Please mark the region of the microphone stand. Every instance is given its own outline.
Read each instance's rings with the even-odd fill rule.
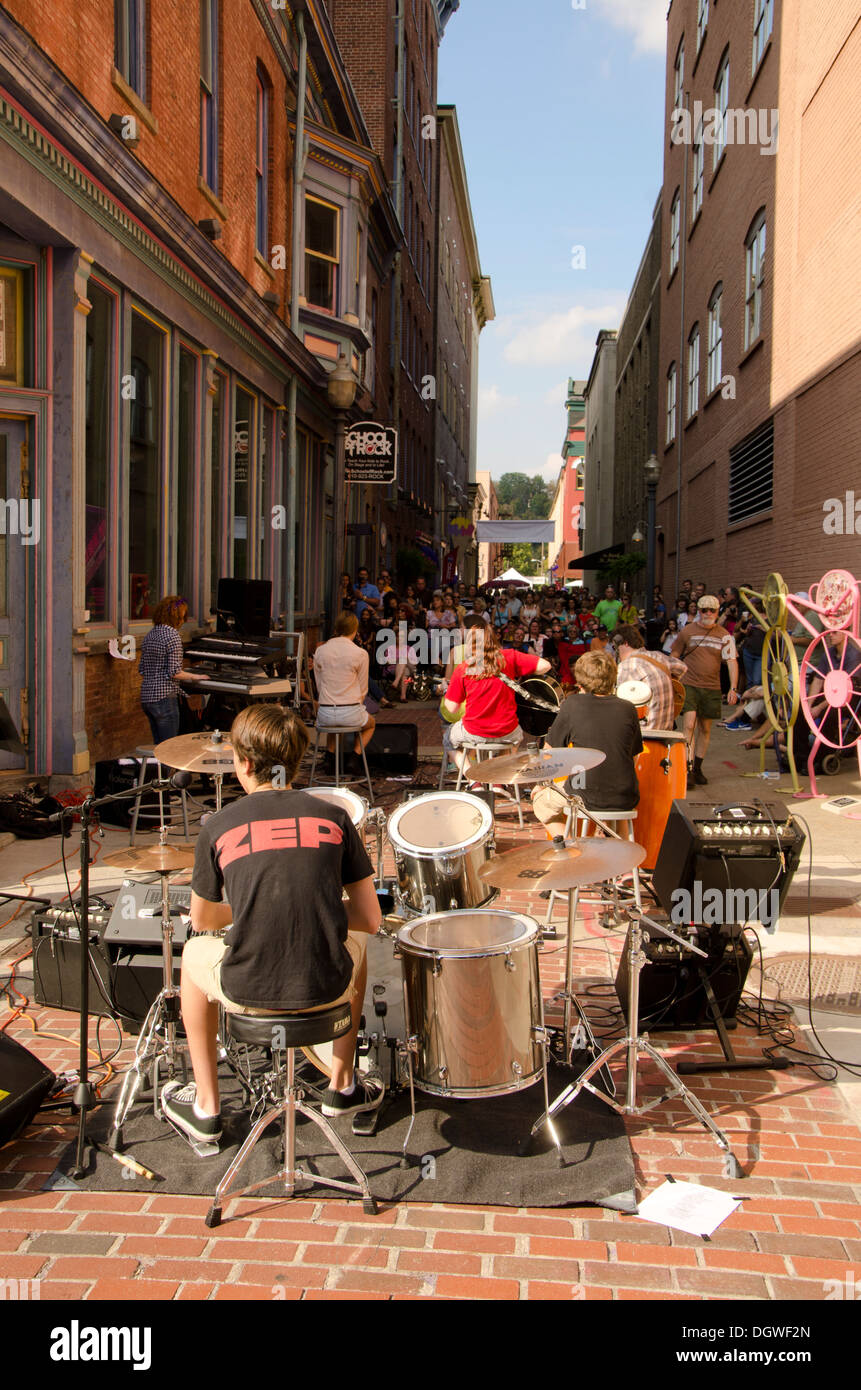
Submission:
[[[79,806],[64,807],[48,819],[59,824],[64,838],[67,833],[66,818],[79,814],[81,823],[80,852],[79,919],[80,962],[79,1053],[78,1083],[73,1098],[73,1105],[78,1111],[78,1131],[74,1166],[69,1171],[69,1177],[78,1180],[87,1174],[86,1150],[88,1145],[87,1128],[87,1114],[94,1106],[94,1090],[88,1074],[89,990],[90,952],[89,921],[89,902],[90,828],[93,823],[98,824],[98,810],[105,805],[134,797],[139,789],[135,787],[97,799],[91,795]],[[173,777],[150,785],[150,790],[173,790]]]

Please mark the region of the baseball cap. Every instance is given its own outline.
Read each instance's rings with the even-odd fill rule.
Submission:
[[[697,602],[699,611],[711,609],[718,611],[720,607],[718,598],[712,595],[701,595]]]

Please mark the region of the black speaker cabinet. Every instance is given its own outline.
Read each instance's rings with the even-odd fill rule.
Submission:
[[[0,1146],[12,1141],[26,1126],[54,1084],[55,1075],[28,1050],[5,1033],[0,1033]]]
[[[694,928],[688,934],[693,942],[709,954],[706,961],[671,940],[657,935],[643,944],[646,961],[640,972],[640,997],[638,1031],[685,1030],[714,1026],[699,966],[708,978],[723,1020],[734,1020],[753,956],[752,946],[739,928]],[[630,985],[627,942],[616,977],[616,990],[627,1019]]]
[[[410,723],[378,724],[366,749],[366,754],[370,770],[393,776],[413,776],[417,770],[418,760],[418,726]]]
[[[117,1013],[125,1032],[137,1033],[152,1003],[162,988],[163,975],[161,950],[143,951],[109,947],[94,934],[89,941],[90,961],[88,991],[89,1015],[107,1017]],[[33,919],[33,942],[34,994],[37,1003],[75,1012],[80,1010],[81,945],[77,935],[70,936]],[[180,976],[179,951],[175,951],[174,978],[178,987]]]

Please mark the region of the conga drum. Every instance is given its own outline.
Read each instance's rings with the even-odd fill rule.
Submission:
[[[642,729],[644,749],[635,761],[640,793],[636,824],[636,841],[646,849],[646,857],[641,866],[644,870],[654,870],[674,799],[684,799],[686,795],[687,777],[687,752],[685,736],[683,732]]]

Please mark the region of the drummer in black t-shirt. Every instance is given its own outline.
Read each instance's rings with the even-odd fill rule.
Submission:
[[[334,1041],[331,1085],[324,1095],[323,1114],[332,1117],[377,1108],[384,1097],[381,1080],[354,1077],[353,1061],[367,974],[366,957],[367,936],[380,930],[380,910],[370,861],[347,811],[289,787],[309,742],[306,728],[295,714],[276,705],[257,704],[239,713],[231,729],[235,773],[247,794],[207,820],[197,842],[191,894],[191,935],[182,958],[181,1004],[195,1081],[184,1087],[171,1081],[161,1094],[164,1113],[193,1141],[214,1142],[222,1135],[217,1070],[217,1032],[219,1003],[229,1012],[259,1014],[315,1010],[350,999],[352,1007],[351,1031]],[[228,936],[215,935],[230,925]]]
[[[580,656],[574,667],[574,676],[581,692],[566,698],[544,742],[551,747],[568,746],[597,749],[605,753],[605,762],[585,773],[585,787],[579,790],[584,806],[599,818],[602,810],[633,810],[639,802],[639,789],[634,760],[644,748],[635,706],[615,695],[617,671],[612,657],[601,651]],[[552,834],[563,834],[570,799],[554,786],[543,786],[533,793],[532,806],[536,816]],[[578,790],[569,778],[566,788],[567,793]]]

